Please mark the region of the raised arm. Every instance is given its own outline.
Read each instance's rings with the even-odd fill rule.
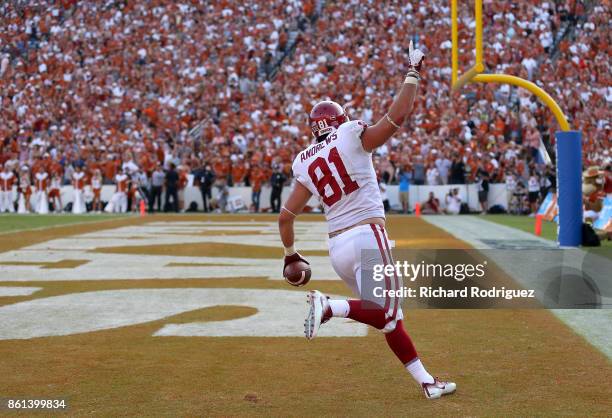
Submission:
[[[420,77],[419,71],[424,55],[420,50],[414,48],[411,40],[409,48],[409,70],[401,87],[387,113],[375,124],[367,128],[362,135],[362,144],[364,149],[369,152],[382,145],[398,130],[405,119],[412,110]]]

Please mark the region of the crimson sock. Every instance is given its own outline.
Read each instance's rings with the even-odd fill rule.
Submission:
[[[385,327],[386,324],[385,311],[376,305],[374,303],[360,300],[348,300],[349,308],[348,318],[374,327],[380,330]]]
[[[395,330],[384,334],[388,345],[397,357],[419,384],[433,382],[433,378],[427,372],[422,365],[419,359],[415,347],[405,329],[402,320],[397,320]],[[349,307],[348,318],[374,327],[380,330],[384,328],[387,322],[384,310],[371,302],[359,300],[348,300]]]
[[[417,352],[409,336],[406,332],[403,325],[403,320],[398,320],[395,329],[391,332],[384,334],[388,345],[402,363],[402,364],[406,365],[417,358]]]
[[[374,304],[370,302],[359,300],[348,300],[349,308],[348,318],[374,327],[378,329],[383,329],[387,323],[384,310],[379,308]],[[393,352],[404,365],[409,363],[417,357],[417,352],[409,336],[406,332],[403,325],[403,320],[398,320],[395,329],[391,332],[385,334],[386,341]]]

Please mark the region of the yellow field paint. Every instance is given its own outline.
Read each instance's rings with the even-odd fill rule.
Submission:
[[[62,259],[62,260],[51,262],[38,262],[34,261],[30,262],[26,261],[6,261],[0,262],[0,266],[37,266],[43,269],[71,269],[76,268],[89,262],[89,260]]]
[[[495,83],[502,83],[514,85],[526,89],[535,95],[546,104],[555,116],[562,131],[569,131],[570,127],[566,117],[557,102],[545,91],[530,81],[514,76],[502,74],[478,74],[472,80],[472,82]]]

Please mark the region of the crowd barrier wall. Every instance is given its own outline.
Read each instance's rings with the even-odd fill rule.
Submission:
[[[411,185],[409,189],[409,201],[410,209],[414,210],[416,202],[423,204],[428,198],[430,191],[440,200],[442,208],[445,208],[444,200],[450,189],[458,188],[460,197],[472,210],[477,211],[481,209],[478,200],[478,187],[475,183],[468,185],[442,185],[432,186],[424,185],[420,186]],[[489,207],[497,204],[507,209],[507,194],[505,184],[490,184],[488,199]],[[236,202],[243,201],[247,208],[251,205],[252,192],[250,187],[229,187],[229,200]],[[184,189],[185,208],[189,206],[191,202],[196,202],[199,211],[203,207],[201,193],[199,187],[189,186]],[[387,188],[387,197],[392,208],[397,209],[401,208],[399,197],[399,186],[390,184]],[[263,185],[260,198],[260,209],[265,209],[270,207],[271,188]],[[61,190],[61,199],[64,206],[74,199],[73,186],[63,186]],[[101,194],[101,199],[108,202],[115,191],[115,185],[104,185]],[[287,200],[292,187],[284,187],[282,195],[282,201]],[[93,196],[90,187],[85,188],[85,200],[90,201]],[[219,189],[213,186],[212,195],[213,199],[217,199],[219,195]],[[319,206],[317,200],[313,197],[308,204],[313,207]],[[36,191],[32,195],[32,202],[33,208],[37,197]],[[13,192],[15,198],[17,197],[16,188]],[[162,206],[164,199],[162,194]]]

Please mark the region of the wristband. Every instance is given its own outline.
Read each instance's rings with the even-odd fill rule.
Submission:
[[[297,253],[297,252],[295,249],[294,245],[289,246],[291,247],[284,247],[284,250],[285,256],[290,256]]]
[[[283,207],[282,205],[281,210],[284,210],[289,213],[295,217],[297,217],[297,215],[288,209],[284,206]]]
[[[410,70],[409,70],[405,77],[404,84],[411,84],[418,85],[420,79],[420,75],[417,70],[412,69]]]
[[[387,121],[393,126],[397,129],[401,128],[400,127],[399,125],[392,120],[388,114],[385,115]]]

